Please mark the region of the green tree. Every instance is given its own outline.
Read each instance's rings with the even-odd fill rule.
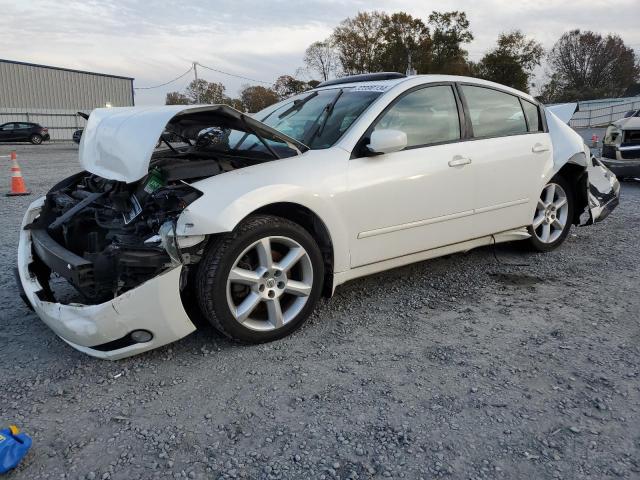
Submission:
[[[166,94],[165,105],[187,105],[191,103],[188,97],[182,93],[178,92],[170,92]]]
[[[255,113],[279,101],[280,100],[277,93],[272,89],[261,86],[245,86],[240,94],[240,100],[246,112]]]
[[[226,89],[222,83],[209,82],[203,79],[197,79],[199,80],[194,80],[186,87],[185,94],[192,104],[223,104],[227,102],[228,98],[225,93]]]
[[[468,52],[462,48],[463,44],[470,43],[474,38],[469,28],[469,23],[465,12],[456,11],[444,12],[435,11],[430,14],[428,23],[431,27],[432,57],[429,73],[464,74],[468,74],[470,69],[467,59]]]
[[[381,27],[385,44],[379,54],[380,58],[378,62],[382,70],[389,71],[406,72],[410,67],[421,73],[427,71],[431,58],[431,41],[428,28],[421,19],[415,18],[405,12],[398,12],[384,18]]]
[[[273,89],[281,100],[302,92],[311,88],[308,83],[302,80],[297,79],[289,75],[283,75],[278,78],[274,84]]]
[[[388,16],[382,12],[374,11],[372,12],[359,12],[355,17],[346,19],[334,29],[331,40],[336,49],[343,73],[348,75],[379,71],[381,67],[380,60],[380,54],[386,45],[382,27]]]
[[[227,98],[225,104],[239,111],[244,112],[245,110],[244,106],[241,99],[239,98]]]
[[[540,65],[544,50],[541,44],[534,40],[528,38],[519,30],[500,34],[498,38],[496,47],[485,55],[475,67],[475,72],[478,77],[500,83],[528,93],[530,81],[534,68]]]
[[[548,57],[549,66],[554,73],[543,87],[541,97],[548,102],[557,102],[621,96],[632,85],[637,82],[640,75],[640,65],[633,49],[626,45],[619,35],[610,34],[605,37],[595,32],[574,30],[563,34],[550,51]]]

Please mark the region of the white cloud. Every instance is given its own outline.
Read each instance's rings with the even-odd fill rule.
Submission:
[[[136,87],[162,83],[184,72],[192,61],[252,78],[271,81],[283,73],[293,74],[301,65],[304,49],[313,41],[325,38],[339,21],[362,10],[404,11],[425,19],[432,10],[462,10],[467,12],[476,39],[468,48],[471,58],[477,60],[494,42],[500,32],[517,28],[540,41],[549,49],[563,32],[573,28],[618,33],[631,47],[640,48],[640,34],[635,16],[620,13],[637,11],[637,0],[619,0],[614,7],[608,0],[576,1],[537,0],[533,1],[486,0],[481,1],[461,0],[454,4],[419,0],[378,0],[343,2],[336,0],[311,0],[306,2],[254,0],[220,0],[216,2],[155,0],[150,2],[77,0],[55,3],[43,0],[21,1],[0,0],[0,30],[13,33],[2,37],[0,57],[11,59],[136,77]],[[162,103],[166,91],[180,89],[189,81],[185,79],[166,88],[137,92],[136,103]],[[201,69],[201,76],[212,81],[223,81],[234,95],[245,81]]]

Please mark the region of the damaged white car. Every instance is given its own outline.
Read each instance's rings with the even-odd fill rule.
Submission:
[[[357,277],[415,262],[498,242],[526,239],[534,250],[548,251],[563,243],[572,224],[588,224],[601,220],[618,204],[619,186],[615,176],[593,158],[578,134],[527,94],[490,82],[456,76],[403,76],[399,74],[373,74],[330,81],[249,117],[227,106],[179,106],[97,109],[91,114],[80,144],[80,161],[83,171],[60,182],[27,209],[21,231],[18,259],[19,279],[26,303],[67,343],[95,357],[117,359],[162,346],[194,332],[196,316],[205,319],[224,335],[243,342],[256,343],[278,339],[294,331],[308,318],[321,295],[331,296],[337,286]],[[65,278],[79,293],[79,299],[64,300],[56,290],[55,276]],[[164,146],[156,148],[159,136]]]

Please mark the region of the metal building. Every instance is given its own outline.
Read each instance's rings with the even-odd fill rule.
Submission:
[[[75,113],[81,111],[88,113],[95,108],[109,106],[134,106],[133,78],[68,69],[0,59],[0,124],[11,121],[27,121],[39,123],[49,128],[53,140],[69,140],[74,130],[83,127],[85,121]]]

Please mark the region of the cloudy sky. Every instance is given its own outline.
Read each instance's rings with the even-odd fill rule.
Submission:
[[[193,61],[215,68],[258,80],[272,82],[279,74],[294,74],[302,64],[303,51],[311,42],[324,39],[341,20],[363,10],[403,11],[425,19],[432,10],[462,10],[467,12],[475,39],[468,47],[471,59],[478,60],[492,45],[500,32],[518,28],[539,41],[548,49],[564,31],[576,28],[618,33],[631,46],[640,52],[640,30],[637,25],[639,0],[463,0],[451,2],[420,0],[312,0],[304,2],[276,0],[220,0],[216,1],[168,0],[92,0],[59,2],[39,0],[0,0],[0,31],[4,32],[0,46],[0,58],[135,77],[135,87],[152,86],[166,82],[185,72]],[[193,78],[189,75],[167,87],[136,91],[136,105],[164,103],[166,91],[181,90]],[[200,68],[200,76],[208,80],[224,82],[230,95],[235,95],[246,81]]]

